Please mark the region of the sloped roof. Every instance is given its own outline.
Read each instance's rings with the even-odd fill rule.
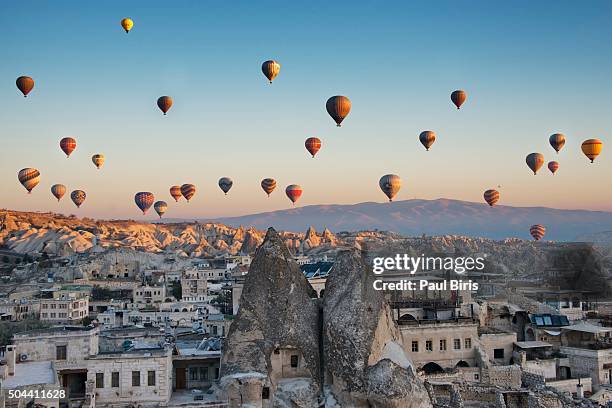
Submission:
[[[571,326],[561,327],[561,330],[572,331],[583,332],[595,334],[605,333],[612,332],[612,328],[597,326],[587,322],[580,322]]]

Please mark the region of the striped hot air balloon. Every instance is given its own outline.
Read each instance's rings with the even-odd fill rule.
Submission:
[[[16,83],[17,88],[21,91],[24,97],[28,97],[27,96],[34,87],[34,81],[31,77],[27,76],[21,76],[17,78]]]
[[[495,205],[499,200],[500,196],[500,194],[497,190],[493,189],[489,189],[484,192],[484,199],[491,207]]]
[[[60,140],[60,146],[61,150],[65,153],[68,158],[71,154],[76,148],[76,140],[73,138],[69,137],[65,137]]]
[[[351,108],[351,102],[348,97],[344,96],[337,95],[329,98],[326,103],[326,109],[329,115],[333,118],[336,123],[339,128],[343,121],[349,113]]]
[[[388,174],[381,177],[379,181],[379,186],[383,193],[388,197],[390,202],[391,202],[401,188],[401,179],[399,176],[392,174]]]
[[[189,203],[190,199],[195,195],[196,189],[195,185],[191,184],[183,184],[180,189],[181,189],[181,193]]]
[[[530,233],[533,238],[537,241],[541,240],[544,236],[546,231],[545,227],[539,224],[535,224],[530,227]]]
[[[591,161],[592,164],[596,157],[600,154],[602,150],[603,144],[600,139],[588,139],[583,142],[581,146],[582,151]]]
[[[179,200],[181,196],[182,198],[181,187],[182,186],[175,185],[176,186],[171,186],[170,190],[170,194],[175,200],[177,203]]]
[[[314,158],[317,153],[320,149],[322,144],[320,139],[316,137],[309,137],[305,142],[305,146],[308,151],[312,156]]]
[[[554,176],[559,167],[559,163],[555,161],[549,161],[547,165],[548,168]]]
[[[276,187],[276,183],[275,179],[271,178],[266,178],[261,181],[261,186],[262,188],[266,193],[269,198],[270,195]]]
[[[233,186],[233,182],[231,178],[225,177],[223,177],[219,179],[218,184],[220,188],[224,193],[226,195],[232,187]]]
[[[458,110],[466,100],[467,99],[467,95],[465,91],[461,90],[456,90],[451,93],[451,100]]]
[[[566,142],[565,136],[563,134],[559,133],[555,133],[549,137],[549,142],[550,144],[557,153],[563,148]]]
[[[158,98],[157,102],[158,108],[162,111],[164,115],[166,115],[168,111],[172,106],[173,105],[173,101],[172,97],[168,96],[162,96]]]
[[[545,161],[544,157],[542,154],[538,153],[530,153],[530,154],[526,156],[526,163],[531,170],[533,171],[534,175],[536,175],[538,170],[542,167]]]
[[[303,191],[300,185],[294,184],[293,184],[286,187],[286,194],[293,204],[295,204],[301,196]]]
[[[59,202],[65,194],[66,190],[65,186],[61,184],[54,184],[51,188],[51,192],[53,195],[57,200]]]
[[[18,174],[18,179],[20,183],[24,186],[29,193],[39,184],[40,180],[40,173],[37,169],[33,168],[25,168],[20,170]]]
[[[420,141],[426,149],[428,151],[435,141],[436,140],[436,136],[435,132],[428,130],[420,133],[419,138]]]
[[[134,200],[139,209],[142,211],[143,215],[148,211],[153,204],[155,200],[154,195],[149,192],[139,192],[134,195]]]
[[[265,76],[266,76],[270,83],[270,85],[279,73],[281,67],[279,63],[273,60],[267,60],[269,61],[265,61],[262,65],[262,71]]]
[[[92,157],[92,161],[94,165],[95,165],[97,169],[100,169],[103,165],[105,161],[105,156],[102,154],[94,154]]]
[[[164,201],[156,201],[154,205],[154,209],[159,216],[160,220],[166,211],[168,206],[166,202]]]
[[[81,190],[76,190],[72,191],[70,196],[72,201],[78,207],[76,208],[80,208],[80,207],[86,199],[86,195],[85,191]]]

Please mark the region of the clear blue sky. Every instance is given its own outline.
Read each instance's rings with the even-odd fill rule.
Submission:
[[[404,184],[396,199],[441,197],[481,201],[483,190],[501,185],[501,204],[612,210],[611,75],[612,1],[428,2],[304,2],[120,1],[88,2],[66,1],[5,1],[0,3],[0,132],[0,207],[24,210],[50,210],[96,217],[140,217],[132,199],[136,191],[150,191],[170,204],[167,217],[212,217],[288,208],[284,187],[295,182],[305,189],[299,205],[386,200],[377,183],[384,173],[400,174]],[[327,97],[338,94],[347,95],[354,105],[342,128],[337,128],[324,110]],[[55,182],[86,190],[89,198],[78,211],[66,197],[58,206],[48,189]],[[536,151],[560,162],[560,169],[554,177],[545,169],[535,178],[523,162],[526,154]],[[29,197],[17,181],[17,171],[24,167],[37,167],[43,175],[40,184]],[[199,190],[190,204],[171,202],[168,187],[187,182],[195,183]],[[579,150],[581,141],[595,136],[608,145],[592,166]],[[281,73],[272,85],[268,85],[259,68],[267,58],[281,62]],[[27,100],[20,96],[14,81],[20,75],[31,75],[37,83]],[[311,135],[323,139],[323,148],[313,161],[305,151],[302,141]],[[67,160],[57,146],[63,136],[75,136],[79,147]],[[460,112],[453,108],[448,94],[459,87],[468,91],[468,100]],[[569,141],[558,157],[548,143],[549,134],[564,132]],[[418,133],[431,128],[439,137],[429,153],[418,143]],[[167,117],[162,116],[154,103],[160,95],[171,95],[175,102]],[[265,177],[275,177],[280,185],[268,200],[258,183]],[[226,198],[215,184],[221,176],[233,177],[235,186]],[[94,152],[107,155],[105,167],[97,172],[89,159]],[[127,36],[118,23],[124,17],[131,17],[136,25]]]

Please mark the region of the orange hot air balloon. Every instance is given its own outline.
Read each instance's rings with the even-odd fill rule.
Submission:
[[[547,165],[548,168],[554,176],[559,167],[559,163],[555,161],[549,161]]]
[[[497,190],[491,189],[485,191],[483,196],[484,196],[485,201],[492,207],[493,206],[498,202],[500,197],[500,193]]]
[[[139,192],[135,194],[134,200],[139,209],[143,212],[144,216],[148,210],[153,204],[155,200],[154,195],[149,192]]]
[[[126,34],[131,30],[134,24],[132,19],[128,18],[125,18],[121,20],[121,25],[124,30],[125,30]]]
[[[166,211],[168,206],[166,202],[164,201],[156,201],[154,205],[154,210],[158,213],[160,220]]]
[[[24,97],[28,97],[27,96],[34,87],[34,81],[31,77],[27,76],[21,76],[17,78],[16,83],[17,88],[21,91]]]
[[[455,105],[458,110],[466,100],[467,99],[467,95],[465,91],[461,90],[456,90],[451,93],[451,100]]]
[[[40,180],[40,173],[37,169],[33,168],[25,168],[20,170],[18,174],[18,179],[20,183],[25,187],[29,195],[33,189],[39,184]]]
[[[562,149],[566,142],[565,136],[564,135],[559,133],[555,133],[549,137],[549,142],[551,146],[552,146],[557,153]]]
[[[320,149],[322,144],[320,139],[315,137],[311,137],[305,140],[305,146],[308,151],[312,156],[314,158],[317,153]]]
[[[428,130],[429,131],[424,131],[420,133],[419,138],[420,141],[426,149],[428,151],[435,141],[436,140],[436,136],[435,132]]]
[[[600,139],[588,139],[583,142],[581,146],[582,151],[591,161],[592,164],[596,157],[600,154],[602,150],[603,144]]]
[[[195,185],[191,184],[183,184],[181,187],[181,193],[189,203],[190,199],[195,195],[196,189]]]
[[[175,200],[177,203],[179,200],[181,196],[182,198],[181,187],[182,186],[175,185],[170,188],[170,194]]]
[[[74,138],[68,137],[64,137],[66,138],[62,138],[60,142],[60,146],[61,150],[65,153],[67,157],[70,157],[71,153],[76,149],[76,141]]]
[[[301,196],[303,191],[301,187],[302,186],[296,185],[298,184],[293,184],[286,187],[286,194],[293,204],[295,204]]]
[[[266,178],[261,181],[261,186],[262,188],[266,193],[269,198],[270,195],[276,187],[276,183],[275,179],[271,178]]]
[[[341,96],[333,96],[328,99],[326,103],[326,109],[329,115],[333,118],[336,123],[339,128],[342,122],[346,117],[349,113],[351,108],[351,101],[345,96]]]
[[[379,187],[388,198],[391,203],[395,196],[399,191],[401,187],[401,179],[399,176],[392,174],[388,174],[381,177],[379,181]]]
[[[55,198],[57,199],[58,203],[64,195],[66,191],[66,187],[64,185],[60,184],[54,184],[51,188],[51,192]]]
[[[535,224],[530,227],[530,233],[533,238],[537,241],[541,240],[544,236],[546,231],[545,227],[539,224]]]
[[[82,190],[75,190],[71,192],[71,199],[75,205],[76,205],[78,209],[86,199],[86,193]]]
[[[267,60],[269,61],[265,61],[262,65],[262,71],[267,78],[271,84],[275,78],[279,73],[281,67],[279,63],[273,60]]]
[[[172,106],[173,104],[173,99],[169,96],[162,96],[158,98],[157,103],[159,109],[163,112],[164,116]]]
[[[530,153],[526,158],[526,163],[530,169],[534,172],[534,175],[536,175],[538,170],[543,166],[545,160],[543,155],[539,153]]]

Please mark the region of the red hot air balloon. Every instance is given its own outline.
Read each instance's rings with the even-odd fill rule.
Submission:
[[[181,187],[182,186],[175,185],[170,188],[170,194],[175,200],[177,203],[179,200],[181,196],[182,198]]]
[[[467,99],[467,95],[465,91],[461,90],[454,90],[451,95],[451,99],[454,105],[459,109],[466,100]]]
[[[555,161],[549,161],[547,165],[549,170],[550,170],[553,175],[555,174],[559,167],[559,163]]]
[[[139,192],[135,194],[134,200],[139,209],[143,212],[143,216],[153,204],[155,200],[154,195],[149,192]]]
[[[16,83],[17,86],[24,96],[25,98],[30,92],[34,86],[34,81],[31,77],[27,76],[21,76],[17,78]]]
[[[305,140],[305,146],[308,151],[312,156],[314,158],[317,153],[320,149],[322,144],[320,139],[315,137],[311,137]]]
[[[76,149],[76,141],[74,138],[68,137],[64,137],[66,138],[62,138],[60,142],[60,146],[61,150],[65,153],[67,157],[70,157],[71,153]]]
[[[500,195],[498,191],[493,189],[489,189],[484,192],[484,198],[487,203],[492,207],[493,206],[499,201]]]
[[[301,187],[301,186],[297,185],[297,184],[293,184],[286,187],[286,194],[287,196],[292,202],[295,206],[295,204],[301,196],[303,191]]]
[[[545,227],[539,224],[535,224],[530,227],[530,233],[533,238],[537,241],[541,240],[544,236],[546,231]]]
[[[162,96],[158,98],[157,103],[159,109],[163,112],[164,116],[172,106],[173,105],[173,101],[172,97],[168,96]]]

